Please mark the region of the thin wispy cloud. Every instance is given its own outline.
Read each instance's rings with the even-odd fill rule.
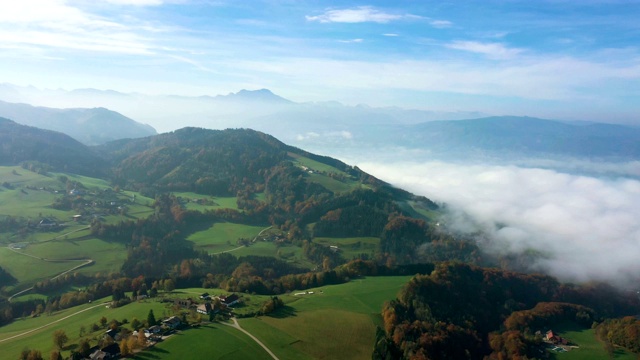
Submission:
[[[362,43],[364,40],[360,38],[355,38],[357,39],[342,40],[338,40],[338,42],[345,43]]]
[[[369,6],[363,6],[349,9],[336,9],[328,10],[322,14],[313,16],[305,16],[307,21],[316,21],[322,23],[363,23],[367,22],[382,23],[387,23],[393,21],[410,18],[415,19],[421,17],[410,14],[395,14],[382,11]]]
[[[523,49],[514,48],[510,48],[501,43],[486,43],[474,41],[454,41],[445,45],[445,46],[449,48],[463,51],[481,54],[493,59],[510,59],[516,57],[524,51]]]
[[[25,0],[25,1],[0,3],[0,48],[8,48],[20,44],[40,47],[45,50],[50,49],[59,49],[144,55],[153,54],[152,43],[140,33],[149,31],[149,26],[145,25],[146,30],[140,29],[133,25],[126,24],[86,12],[79,8],[69,5],[64,1]]]
[[[433,27],[436,28],[447,28],[452,26],[454,24],[450,21],[444,20],[429,20],[429,24]]]
[[[398,37],[399,35],[400,34],[392,33],[386,33],[381,35],[384,35],[382,36],[391,37]]]

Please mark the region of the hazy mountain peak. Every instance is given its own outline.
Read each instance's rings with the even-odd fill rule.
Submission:
[[[216,96],[216,99],[223,99],[245,101],[277,102],[282,103],[293,103],[289,100],[275,94],[267,89],[249,90],[243,89],[235,93],[230,93],[227,95],[220,95]]]

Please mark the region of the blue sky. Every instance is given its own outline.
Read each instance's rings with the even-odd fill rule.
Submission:
[[[481,111],[486,113],[542,116],[550,118],[640,123],[640,1],[415,1],[316,1],[294,0],[273,1],[177,0],[20,0],[0,3],[0,82],[54,89],[94,88],[151,94],[214,95],[246,89],[267,88],[296,102],[337,100],[347,104],[363,103],[374,106],[396,106],[444,111]]]

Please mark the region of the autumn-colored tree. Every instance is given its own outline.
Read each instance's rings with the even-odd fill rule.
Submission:
[[[138,346],[142,348],[146,346],[147,344],[147,339],[145,335],[145,333],[142,329],[138,331],[137,342]]]
[[[127,356],[131,354],[131,350],[126,339],[122,339],[119,346],[120,347],[120,351],[121,355],[126,357]]]
[[[56,330],[53,334],[53,340],[54,344],[59,348],[57,349],[62,349],[69,339],[64,330],[58,329],[60,330]]]
[[[60,352],[61,351],[56,350],[52,350],[50,354],[50,360],[63,360],[63,358]]]

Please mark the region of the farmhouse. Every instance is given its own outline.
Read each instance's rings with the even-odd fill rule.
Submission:
[[[187,298],[189,299],[176,299],[174,302],[174,304],[181,307],[188,308],[195,304],[191,298]]]
[[[181,321],[178,317],[174,316],[171,317],[162,321],[163,325],[171,329],[175,329],[179,327],[181,323]]]
[[[156,325],[154,325],[145,330],[145,333],[156,334],[160,333],[162,330],[162,328],[160,326]]]
[[[90,360],[99,360],[118,359],[120,356],[120,349],[117,343],[113,343],[101,349],[93,349],[89,356]]]
[[[554,344],[558,344],[567,345],[568,341],[555,333],[551,330],[548,330],[545,336],[545,340],[550,342]]]
[[[196,311],[201,314],[205,314],[206,315],[213,311],[213,307],[211,303],[206,303],[198,306]]]
[[[233,295],[225,296],[220,296],[219,298],[222,304],[223,304],[230,307],[238,303],[240,300],[239,296],[236,294],[231,294]]]

